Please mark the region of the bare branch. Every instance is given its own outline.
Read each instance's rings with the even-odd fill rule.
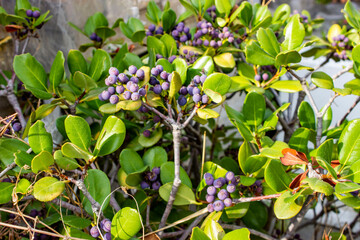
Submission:
[[[345,68],[344,69],[340,71],[336,74],[333,76],[332,77],[333,81],[334,81],[342,75],[349,71],[353,68],[353,64],[351,64]]]
[[[179,240],[186,240],[188,236],[192,231],[193,228],[199,224],[206,215],[204,214],[199,216],[198,216],[188,227],[183,234]]]
[[[182,128],[185,128],[190,122],[192,118],[196,115],[198,108],[198,106],[195,106],[193,110],[189,116],[182,125]]]
[[[5,168],[0,174],[0,178],[4,176],[9,170],[13,169],[16,165],[16,163],[14,162],[12,163]]]
[[[360,101],[360,97],[357,97],[357,98],[353,104],[348,110],[344,116],[343,116],[341,120],[339,120],[337,124],[336,125],[336,126],[340,126],[345,120],[348,116],[350,114]]]
[[[238,203],[248,202],[261,201],[261,200],[277,198],[281,196],[281,194],[274,194],[270,195],[261,196],[253,197],[245,197],[237,199],[235,199],[234,198],[233,203],[237,204]]]

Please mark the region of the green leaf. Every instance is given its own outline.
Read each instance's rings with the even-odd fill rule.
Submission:
[[[29,144],[32,149],[34,153],[38,154],[42,151],[47,151],[50,153],[52,152],[53,146],[52,138],[51,134],[47,132],[45,128],[45,124],[42,121],[38,120],[37,122],[30,127],[29,134]]]
[[[65,187],[65,183],[55,178],[51,177],[44,177],[38,181],[34,184],[33,193],[34,197],[38,200],[44,202],[52,201],[52,200],[56,198],[63,192]]]
[[[145,165],[150,167],[150,170],[154,168],[155,167],[161,167],[162,164],[166,162],[167,162],[168,158],[167,153],[165,149],[159,146],[158,146],[151,148],[146,151],[143,156],[143,160]]]
[[[277,218],[280,219],[289,219],[295,216],[299,213],[302,208],[302,203],[300,204],[296,201],[299,196],[299,194],[297,194],[293,195],[291,191],[286,191],[275,201],[274,208],[274,212]]]
[[[235,60],[232,54],[230,53],[224,53],[217,55],[213,58],[216,65],[220,67],[223,71],[223,72],[227,73],[232,71],[234,69],[235,65]]]
[[[112,220],[111,229],[112,240],[131,239],[141,228],[141,223],[140,216],[139,212],[135,209],[129,207],[125,207],[116,213]]]
[[[173,62],[172,64],[174,69],[180,76],[182,84],[184,84],[186,80],[187,76],[187,70],[188,66],[185,60],[180,58],[176,58]]]
[[[243,107],[242,112],[245,117],[246,121],[247,124],[251,126],[257,131],[258,127],[262,122],[264,117],[265,111],[265,101],[264,96],[260,94],[255,92],[252,92],[248,93],[245,99]]]
[[[166,56],[164,57],[169,57],[177,54],[177,47],[176,42],[173,37],[167,34],[165,34],[159,39],[163,42],[166,49]]]
[[[193,204],[198,204],[195,199],[195,195],[192,190],[191,188],[190,188],[186,185],[181,183],[180,187],[179,187],[175,197],[175,202],[174,200],[173,205],[177,206]],[[169,199],[173,183],[172,182],[168,182],[160,187],[159,191],[160,197],[166,201],[166,203]]]
[[[357,162],[360,157],[360,120],[356,119],[357,120],[350,121],[344,129],[339,139],[338,145],[339,151],[339,160],[342,165],[348,165],[350,166],[356,162]]]
[[[7,203],[12,200],[12,196],[13,190],[15,185],[13,183],[7,182],[0,182],[0,204],[3,204]]]
[[[348,24],[358,30],[360,29],[360,14],[358,10],[356,8],[351,2],[352,1],[347,1],[347,2],[345,5],[343,10],[345,19],[347,20]]]
[[[131,149],[127,149],[129,148],[122,150],[119,157],[120,159],[120,163],[123,170],[128,174],[130,174],[136,172],[144,167],[144,164],[142,159],[138,153]]]
[[[243,138],[247,140],[249,142],[251,142],[254,138],[248,126],[244,124],[245,120],[242,114],[227,105],[225,105],[225,109],[228,117],[231,122],[238,130],[241,134]]]
[[[270,186],[270,188],[277,192],[281,192],[284,190],[288,189],[288,187],[292,180],[287,174],[284,170],[280,161],[275,159],[270,161],[265,169],[265,179],[266,183]]]
[[[223,240],[232,240],[239,239],[246,240],[250,240],[250,232],[247,228],[244,228],[240,229],[234,230],[226,234],[222,239]]]
[[[174,162],[167,162],[163,164],[162,163],[160,170],[160,178],[162,183],[165,184],[171,182],[173,182],[175,177],[174,170],[175,172],[175,167]],[[192,188],[192,184],[190,179],[185,170],[181,167],[180,168],[180,179],[182,183],[190,188]]]
[[[298,92],[302,90],[302,86],[300,82],[296,80],[279,80],[281,81],[277,81],[271,84],[270,87],[274,89],[282,92],[293,93]]]
[[[331,124],[332,120],[332,110],[331,106],[330,106],[325,113],[323,117],[323,131],[327,130]],[[321,111],[322,113],[322,108]]]
[[[308,147],[307,147],[309,139],[311,135],[311,130],[310,130],[306,128],[297,128],[291,137],[289,143],[290,148],[292,148],[300,152],[302,152],[306,154],[308,151]]]
[[[253,10],[252,5],[248,2],[241,2],[241,4],[238,9],[240,9],[239,11],[238,18],[243,25],[248,28],[250,27],[250,24],[252,20],[253,16]]]
[[[87,175],[84,180],[84,183],[91,196],[101,205],[102,205],[102,210],[106,208],[108,206],[110,198],[108,196],[110,195],[111,189],[110,182],[106,174],[100,170],[95,169],[92,169],[88,170]],[[88,213],[92,215],[93,213],[90,201],[84,196],[83,196],[81,192],[82,202],[84,208]]]
[[[244,172],[250,174],[251,174],[255,177],[259,175],[259,172],[262,172],[263,167],[264,167],[267,162],[267,158],[259,155],[253,155],[249,157],[248,158],[245,163],[244,168]]]
[[[316,153],[316,158],[319,158],[328,162],[329,163],[331,163],[333,150],[333,141],[332,139],[328,139],[319,146]]]
[[[171,98],[175,96],[175,94],[177,94],[182,86],[182,81],[179,74],[178,73],[174,71],[173,73],[172,71],[172,76],[170,84],[169,94],[169,98]]]
[[[277,39],[274,33],[269,27],[269,29],[265,29],[261,28],[257,31],[257,38],[262,48],[263,49],[272,56],[275,57],[277,56],[280,51],[280,47]]]
[[[315,122],[315,114],[311,106],[308,102],[303,101],[300,105],[299,109],[298,110],[298,115],[301,126],[307,128],[315,130],[316,129]]]
[[[72,170],[76,169],[80,166],[75,159],[67,157],[66,157],[62,154],[61,150],[58,150],[54,152],[54,158],[57,165],[61,168],[67,170]]]
[[[356,183],[348,182],[340,182],[335,185],[335,192],[339,194],[349,193],[352,192],[360,190],[360,185]]]
[[[284,36],[285,38],[281,46],[283,50],[291,50],[295,49],[300,46],[303,42],[305,35],[305,29],[303,25],[300,21],[300,17],[299,14],[295,14],[290,20],[287,24],[284,30]]]
[[[126,130],[125,125],[121,119],[115,116],[109,116],[106,120],[101,131],[97,140],[96,145],[94,151],[94,155],[102,156],[107,155],[114,152],[115,151],[121,146],[125,138]]]
[[[108,26],[108,22],[105,16],[101,12],[97,12],[88,18],[84,26],[84,30],[87,35],[89,36],[93,33],[94,33],[96,28],[102,26]]]
[[[308,183],[311,189],[312,189],[317,192],[322,193],[323,193],[327,196],[333,194],[334,190],[332,186],[328,183],[316,178],[307,178],[303,180],[302,183]]]
[[[204,72],[206,75],[210,75],[214,70],[214,63],[212,57],[208,56],[203,56],[199,58],[195,61],[195,62],[192,67],[192,69],[204,70]]]
[[[30,182],[30,181],[25,178],[22,178],[17,184],[15,190],[16,193],[20,193],[24,195],[25,195],[29,192],[31,183]]]
[[[153,24],[158,25],[160,24],[160,21],[162,12],[155,2],[152,0],[148,3],[146,15],[147,19],[153,23]]]
[[[173,28],[176,22],[176,14],[172,9],[168,9],[162,13],[162,25],[165,33],[166,32],[170,32]]]
[[[104,41],[108,38],[116,35],[116,32],[112,29],[106,26],[101,26],[103,27],[97,27],[95,30],[95,34],[98,36]]]
[[[57,88],[63,79],[65,74],[65,70],[64,66],[65,60],[63,53],[60,51],[59,50],[55,58],[51,67],[49,79],[50,83],[50,86],[52,86],[52,91],[55,92],[55,88]]]
[[[258,230],[260,230],[264,228],[268,220],[268,210],[266,206],[261,202],[251,202],[248,208],[248,210],[246,214],[242,219],[242,221],[247,227],[252,228]]]
[[[225,233],[223,229],[220,224],[215,221],[211,219],[211,220],[206,223],[204,227],[204,231],[207,236],[210,237],[211,240],[222,240],[225,235]]]
[[[246,58],[247,62],[251,63],[255,65],[274,65],[275,63],[275,58],[268,53],[264,51],[261,47],[258,42],[254,41],[250,41],[250,43],[246,46],[245,50]]]
[[[275,23],[279,21],[281,21],[281,22],[285,20],[290,16],[291,10],[289,4],[281,4],[275,11],[273,15],[273,23]]]
[[[30,147],[25,143],[21,141],[16,139],[0,138],[0,158],[1,162],[5,165],[9,165],[14,162],[15,156],[14,154],[20,151],[26,152]]]
[[[220,116],[219,113],[218,113],[215,111],[214,110],[205,108],[206,109],[198,109],[197,112],[198,116],[203,119],[207,119],[216,118]]]
[[[230,89],[231,85],[232,82],[230,77],[224,74],[220,73],[214,73],[209,76],[206,79],[203,86],[203,90],[209,89],[220,94],[221,95],[225,95],[228,91]]]
[[[47,92],[47,76],[45,71],[43,67],[34,57],[28,53],[24,54],[15,56],[13,64],[14,70],[18,78],[24,83],[25,87],[33,93],[37,97],[41,99],[50,99],[53,95]]]
[[[64,230],[63,234],[67,236],[71,237],[89,240],[95,240],[95,238],[94,238],[88,234],[87,234],[81,230],[67,226],[66,225],[66,230]],[[60,215],[58,215],[58,218],[60,218]]]
[[[142,133],[139,137],[138,141],[141,146],[146,147],[150,147],[154,145],[158,142],[159,142],[163,135],[162,129],[160,128],[158,128],[152,132],[150,137],[145,137]]]
[[[72,75],[73,75],[78,71],[83,73],[87,73],[87,63],[81,52],[77,50],[70,50],[68,56],[67,60],[69,69]]]
[[[229,92],[236,92],[240,90],[243,90],[252,86],[252,83],[246,78],[242,76],[234,76],[232,77],[231,78],[232,82],[231,86],[229,90]]]
[[[359,209],[360,207],[360,198],[358,197],[354,197],[353,195],[349,193],[343,194],[339,194],[335,193],[334,195],[338,198],[337,199],[341,201],[346,205],[354,209]]]
[[[318,87],[326,89],[331,89],[334,87],[332,78],[327,74],[324,72],[318,71],[320,72],[315,72],[311,74],[311,79],[314,84]]]
[[[65,119],[65,127],[66,133],[70,141],[82,149],[86,151],[88,151],[91,141],[91,131],[89,126],[85,119],[82,118],[82,117],[70,115]]]
[[[224,14],[223,13],[227,16],[228,16],[232,8],[232,4],[231,4],[230,0],[215,0],[215,4],[217,11],[219,11],[220,14]]]
[[[225,212],[227,217],[230,219],[238,219],[244,217],[248,211],[250,203],[239,203],[234,206],[227,208],[225,208]]]
[[[301,60],[301,56],[297,51],[293,50],[288,50],[290,51],[286,51],[279,53],[276,57],[276,63],[274,63],[278,66],[287,66],[291,63],[299,63]]]
[[[69,226],[80,229],[88,228],[86,227],[90,226],[91,222],[90,220],[82,217],[80,217],[73,215],[64,215],[63,218],[64,223]]]
[[[36,174],[40,171],[45,170],[45,171],[48,170],[50,165],[54,164],[54,159],[52,155],[48,152],[46,151],[42,151],[36,156],[32,159],[31,166],[32,171]]]
[[[96,82],[98,81],[103,74],[107,74],[108,69],[111,67],[111,59],[109,54],[105,51],[101,49],[97,49],[99,50],[96,50],[90,65],[89,70],[89,76]]]
[[[191,240],[212,240],[198,227],[196,227],[192,229],[192,233],[190,239]]]
[[[240,147],[238,155],[238,159],[239,165],[243,172],[245,172],[245,165],[247,160],[252,154],[252,152],[249,143],[246,141],[244,141],[242,145]]]
[[[30,168],[31,167],[31,163],[34,156],[33,154],[28,154],[28,153],[24,151],[19,150],[15,153],[14,154],[15,158],[14,162],[20,167]]]
[[[76,158],[83,159],[87,161],[94,157],[89,153],[83,150],[74,144],[69,142],[67,142],[62,146],[61,150],[64,156],[66,156],[72,158]]]
[[[73,78],[74,84],[78,87],[86,90],[87,91],[91,90],[92,89],[97,87],[97,85],[95,81],[87,75],[78,71],[74,74]]]

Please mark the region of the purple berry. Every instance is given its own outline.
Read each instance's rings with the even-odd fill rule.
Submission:
[[[119,81],[122,83],[126,83],[130,80],[129,79],[124,73],[120,73],[118,76]]]
[[[200,89],[198,87],[194,87],[193,89],[193,93],[192,91],[193,95],[198,94],[200,94]]]
[[[161,54],[156,54],[156,60],[158,60],[164,58]]]
[[[215,48],[216,46],[216,41],[215,40],[211,40],[210,42],[210,46]]]
[[[137,70],[136,75],[138,78],[142,80],[143,79],[144,79],[145,74],[143,70],[142,69],[138,69],[140,70]]]
[[[146,95],[146,91],[145,88],[142,88],[138,91],[140,96],[145,96]]]
[[[222,211],[224,209],[224,205],[223,201],[219,200],[218,200],[213,203],[214,207],[214,210],[217,211]]]
[[[231,43],[235,40],[234,37],[229,37],[228,40],[229,43]]]
[[[156,68],[152,68],[151,70],[151,74],[155,76],[158,76],[159,74],[159,70]]]
[[[193,97],[193,101],[196,103],[200,102],[202,98],[200,94],[194,94]]]
[[[125,100],[129,100],[130,99],[132,94],[131,93],[130,91],[125,91],[123,94],[123,96]]]
[[[96,38],[97,43],[98,42],[102,42],[102,38],[98,36]]]
[[[230,207],[232,204],[232,199],[231,198],[227,198],[223,200],[224,204],[226,207]]]
[[[107,89],[107,90],[111,95],[115,93],[115,88],[112,86]]]
[[[209,213],[210,211],[210,213],[214,211],[214,206],[211,202],[209,205],[208,203],[207,209]]]
[[[163,29],[164,28],[160,27],[156,30],[155,34],[163,34]]]
[[[201,76],[197,75],[193,78],[193,80],[195,84],[200,84],[201,82],[200,77]]]
[[[150,77],[149,83],[154,86],[154,85],[159,84],[159,81],[154,77]]]
[[[354,196],[355,197],[357,197],[359,193],[358,189],[357,191],[350,192],[350,194]]]
[[[150,187],[150,186],[147,182],[143,181],[140,183],[140,187],[143,189],[151,188]]]
[[[261,76],[259,75],[255,75],[255,78],[253,78],[257,81],[260,81],[261,80]]]
[[[32,209],[29,214],[29,216],[33,217],[34,218],[39,215],[39,213],[36,209]]]
[[[191,85],[190,84],[187,88],[187,90],[189,94],[189,95],[193,96],[193,88],[195,88]]]
[[[14,122],[12,126],[13,130],[16,132],[20,131],[22,128],[21,124],[18,122]]]
[[[345,43],[344,42],[340,42],[339,44],[338,42],[338,46],[341,48],[345,47]]]
[[[232,182],[234,180],[235,176],[235,175],[232,171],[228,171],[225,176],[226,181],[228,182]]]
[[[267,81],[269,77],[270,76],[266,73],[265,72],[262,76],[262,79],[265,81]]]
[[[203,104],[205,104],[209,102],[209,97],[208,96],[204,94],[203,96],[202,94],[202,99],[201,100]]]
[[[139,100],[140,96],[139,93],[135,92],[131,94],[131,98],[134,102],[135,101]]]
[[[149,180],[149,181],[153,182],[157,180],[157,174],[156,174],[152,172],[148,172],[147,175],[147,176]]]
[[[181,95],[178,99],[178,103],[180,106],[184,106],[187,102],[187,99],[183,96]]]
[[[118,69],[114,67],[110,67],[109,72],[110,75],[119,75],[119,70]]]
[[[179,31],[175,30],[173,30],[172,33],[172,35],[174,38],[179,36]]]
[[[229,196],[229,193],[224,189],[222,189],[218,192],[217,197],[221,200],[223,200]]]
[[[201,77],[200,75],[200,80],[202,84],[206,81],[207,76],[206,75],[202,75]]]
[[[137,67],[133,65],[129,66],[128,70],[130,74],[134,75],[137,71]]]
[[[232,183],[228,184],[226,188],[229,193],[232,193],[236,191],[236,185]]]
[[[111,95],[107,90],[104,90],[102,93],[102,98],[105,100],[109,100],[109,99]]]
[[[116,87],[116,92],[120,94],[122,94],[125,90],[125,88],[121,85],[117,86]]]
[[[158,72],[163,72],[164,69],[162,65],[157,65],[156,68],[160,71]]]
[[[162,71],[160,74],[160,78],[164,80],[166,80],[168,77],[168,73],[166,71]]]
[[[212,174],[210,173],[205,173],[204,175],[205,183],[210,186],[211,185],[213,184],[214,180],[214,178]]]
[[[183,86],[183,87],[180,88],[179,93],[183,95],[186,95],[188,93],[187,88]]]
[[[162,92],[162,88],[160,84],[158,84],[154,86],[153,92],[156,94],[160,94]]]
[[[154,174],[159,175],[160,173],[160,168],[158,167],[154,167],[152,170],[152,171]]]
[[[186,35],[182,35],[180,38],[180,42],[186,42],[188,39]]]
[[[153,24],[150,24],[148,28],[149,31],[154,32],[156,28],[157,27]]]
[[[97,35],[94,33],[93,33],[89,36],[90,40],[96,41]]]
[[[149,138],[151,135],[151,131],[150,130],[146,130],[143,132],[143,136],[147,138]]]
[[[139,86],[136,84],[132,84],[129,88],[130,91],[133,92],[137,92],[139,90]]]
[[[111,75],[107,78],[109,83],[110,85],[111,83],[111,85],[116,83],[118,78],[117,77],[116,75]]]
[[[112,95],[109,100],[111,104],[117,104],[119,101],[119,97],[116,95]]]
[[[111,233],[109,232],[105,234],[104,235],[104,240],[111,240]]]
[[[12,182],[10,178],[5,178],[1,180],[3,181],[1,182],[10,182],[11,183]]]
[[[209,186],[207,189],[207,193],[210,195],[215,195],[216,193],[216,188],[213,186]]]
[[[214,202],[215,200],[215,196],[213,195],[206,195],[206,201],[210,203]]]
[[[162,89],[166,91],[167,90],[169,90],[170,86],[169,82],[163,82],[161,86],[162,86]]]
[[[130,79],[130,81],[137,84],[139,82],[139,78],[132,76]]]
[[[102,222],[102,229],[106,232],[110,232],[111,230],[111,221],[108,219],[104,219]]]
[[[105,101],[102,96],[102,94],[101,92],[98,96],[99,100],[101,101]]]
[[[203,42],[203,45],[207,47],[208,45],[209,47],[209,42],[206,38]]]
[[[156,123],[160,122],[161,118],[157,115],[155,115],[153,119],[153,122]]]
[[[167,78],[167,81],[170,82],[171,82],[173,75],[171,74],[169,74]]]
[[[36,18],[40,17],[40,11],[36,10],[35,10],[32,15],[32,17]]]
[[[169,57],[168,60],[170,63],[174,63],[173,62],[177,57],[174,55],[173,55]]]
[[[26,13],[27,17],[33,17],[33,12],[30,8],[29,10],[26,10]]]
[[[215,188],[221,188],[224,184],[221,179],[217,178],[219,179],[214,180],[214,183],[213,184]]]
[[[93,226],[90,230],[90,233],[92,237],[96,238],[100,236],[99,230],[98,230],[97,226]]]
[[[161,185],[162,184],[158,181],[157,181],[153,183],[152,184],[152,189],[155,190],[159,190],[159,189]]]

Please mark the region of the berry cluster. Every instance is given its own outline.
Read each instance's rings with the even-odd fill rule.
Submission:
[[[96,33],[93,33],[89,36],[90,40],[97,42],[102,42],[102,38],[97,35]]]
[[[161,187],[161,182],[159,181],[160,175],[160,169],[159,167],[155,167],[150,171],[144,173],[144,182],[143,180],[140,184],[140,187],[143,189],[150,189],[150,188],[156,191]]]
[[[210,99],[203,91],[202,88],[203,85],[206,80],[207,76],[203,74],[203,75],[199,76],[199,75],[194,76],[194,77],[191,82],[188,86],[184,86],[180,88],[179,93],[178,104],[181,106],[185,106],[191,96],[191,98],[195,104],[201,103],[199,104],[205,104],[209,103]]]
[[[37,10],[33,11],[31,9],[27,9],[29,10],[26,10],[26,13],[27,17],[31,18],[35,18],[35,19],[39,18],[41,14],[40,15],[40,11]]]
[[[349,44],[349,38],[342,34],[335,36],[333,38],[332,46],[338,50],[334,53],[334,57],[337,58],[344,60],[345,60],[348,58],[346,52],[346,50],[351,50],[352,48],[353,47]]]
[[[182,56],[181,54],[180,57],[181,58],[182,58],[186,61],[188,65],[192,64],[196,61],[199,56],[199,54],[193,51],[188,51],[186,48],[185,50],[184,48]]]
[[[235,192],[238,184],[239,184],[239,180],[236,178],[234,172],[228,171],[225,176],[225,178],[221,177],[216,179],[214,179],[213,175],[209,173],[204,174],[205,183],[208,185],[207,190],[206,201],[210,204],[208,204],[207,208],[209,212],[218,211],[222,211],[226,207],[230,207],[232,204],[232,199],[230,194]],[[215,200],[217,196],[218,200]]]
[[[104,230],[103,231],[102,235],[104,240],[111,240],[111,224],[112,222],[108,219],[103,219],[100,223],[100,230]],[[99,228],[97,226],[93,226],[90,230],[90,233],[92,237],[97,238],[100,236]]]
[[[259,74],[255,75],[255,78],[253,78],[257,81],[262,81],[260,80],[265,81],[267,81],[269,79],[269,75],[266,73],[265,73],[261,75]]]
[[[209,15],[214,22],[217,16],[216,11],[216,6],[214,5],[212,6],[205,11],[209,14]]]
[[[109,72],[110,76],[105,79],[105,83],[108,87],[108,89],[103,91],[99,96],[99,100],[104,101],[109,100],[111,104],[115,104],[119,102],[120,99],[119,96],[126,100],[130,100],[130,99],[134,101],[139,100],[141,96],[145,96],[146,92],[145,88],[139,86],[139,81],[144,79],[145,75],[143,70],[131,65],[128,69],[128,74],[123,73],[119,73],[118,69],[114,67],[109,68]]]
[[[182,22],[181,22],[175,26],[172,31],[171,34],[174,39],[183,43],[189,40],[191,40],[192,37],[190,33],[190,29],[189,27],[185,27],[185,24]]]
[[[158,35],[162,35],[164,32],[162,27],[158,27],[156,30],[156,26],[153,24],[151,24],[148,28],[147,32],[146,30],[146,35],[149,36]]]
[[[14,132],[19,132],[22,128],[21,124],[17,121],[14,121],[12,124],[12,128]],[[5,132],[5,134],[9,134],[11,133],[10,128],[7,128]],[[7,119],[6,121],[7,123],[10,122],[10,119]]]
[[[168,58],[165,57],[160,54],[156,54],[156,60],[162,59],[166,59],[171,63],[178,57],[175,55],[173,55]]]
[[[217,48],[222,46],[223,42],[227,42],[226,41],[230,43],[234,42],[234,35],[230,32],[228,27],[226,27],[222,28],[222,31],[213,27],[211,23],[204,20],[197,23],[197,29],[198,29],[194,35],[194,39],[192,43],[195,46],[201,46]]]

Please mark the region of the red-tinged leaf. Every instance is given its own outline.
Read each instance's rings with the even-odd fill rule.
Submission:
[[[313,168],[318,168],[319,166],[319,165],[315,157],[311,157],[312,163]]]
[[[136,45],[132,44],[131,45],[130,44],[128,48],[129,52],[133,52],[135,48],[135,46]]]
[[[336,181],[335,183],[331,178],[325,177],[321,179],[323,180],[323,181],[328,183],[332,186],[334,187],[336,185]]]
[[[8,25],[6,26],[5,27],[6,31],[9,32],[14,32],[20,29],[23,29],[23,27],[18,25]]]
[[[300,187],[301,183],[301,181],[305,179],[309,170],[307,169],[305,172],[298,175],[293,180],[289,185],[289,188],[294,189]]]
[[[339,160],[332,160],[331,163],[331,167],[335,168],[336,167],[340,165],[340,164]]]
[[[282,150],[282,154],[285,156],[280,158],[282,164],[287,166],[299,164],[307,164],[308,162],[308,160],[305,154],[301,152],[296,151],[295,149],[286,148]]]

